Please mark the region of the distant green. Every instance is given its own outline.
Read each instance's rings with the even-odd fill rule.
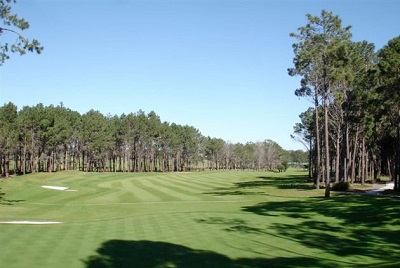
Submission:
[[[311,184],[307,182],[305,172],[292,169],[282,173],[264,172],[228,171],[177,173],[92,173],[73,172],[39,173],[0,180],[0,221],[55,221],[63,223],[51,225],[22,225],[0,224],[0,267],[326,267],[400,267],[400,198],[381,197],[357,195],[335,195],[329,199],[323,199],[323,190],[313,190]],[[70,187],[71,191],[60,191],[42,188],[43,185]]]

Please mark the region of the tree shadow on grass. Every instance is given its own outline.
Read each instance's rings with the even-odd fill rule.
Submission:
[[[220,188],[216,188],[215,191],[204,193],[206,194],[219,195],[217,196],[226,195],[261,195],[266,193],[263,191],[255,191],[255,189],[265,187],[273,187],[278,189],[282,189],[305,190],[311,190],[315,187],[306,179],[309,177],[302,175],[287,175],[282,177],[270,176],[261,176],[257,177],[257,180],[242,182],[234,183],[232,187]]]
[[[231,187],[233,188],[218,188],[211,192],[206,192],[202,194],[207,194],[217,196],[230,196],[249,195],[263,195],[266,193],[262,191],[253,191],[243,190],[239,190],[235,187]]]
[[[15,203],[24,201],[26,200],[9,200],[4,198],[5,194],[6,193],[1,192],[1,187],[0,189],[0,205],[13,205]]]
[[[165,242],[151,241],[136,241],[114,240],[110,240],[103,243],[97,251],[97,254],[89,256],[84,262],[87,268],[93,268],[156,267],[158,268],[165,267],[193,268],[198,267],[205,268],[216,267],[220,268],[227,267],[239,268],[250,267],[307,267],[311,266],[316,267],[335,267],[331,264],[328,264],[312,258],[276,258],[272,259],[252,258],[231,259],[224,255],[210,251],[193,249],[180,245]]]
[[[306,190],[310,190],[314,189],[314,188],[313,184],[308,181],[308,176],[306,175],[287,175],[283,177],[278,177],[260,176],[256,178],[262,179],[265,183],[266,186],[270,186],[275,187],[279,189],[289,189]],[[240,184],[237,186],[241,186]]]
[[[362,196],[338,196],[330,199],[318,198],[309,198],[305,200],[260,203],[254,206],[243,207],[243,210],[249,212],[268,217],[283,217],[303,219],[294,223],[274,223],[269,227],[277,232],[280,236],[295,240],[310,248],[317,248],[338,256],[352,256],[369,257],[396,266],[400,264],[399,251],[400,253],[400,200],[394,198]]]
[[[388,197],[381,197],[354,195],[344,195],[332,197],[328,199],[321,197],[312,197],[305,199],[262,203],[252,206],[244,207],[243,211],[252,212],[259,215],[272,216],[276,213],[285,215],[290,217],[307,218],[313,218],[317,215],[321,215],[338,219],[342,221],[347,226],[353,226],[378,227],[390,222],[398,220],[400,215],[400,199]]]

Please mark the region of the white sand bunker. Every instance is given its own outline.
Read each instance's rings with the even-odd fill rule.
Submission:
[[[67,187],[56,186],[52,186],[42,185],[44,186],[40,186],[43,188],[56,190],[60,190],[62,191],[70,189]]]
[[[42,185],[44,186],[40,186],[43,188],[55,190],[66,191],[78,191],[76,190],[72,190],[67,187],[58,186],[54,186]]]
[[[38,225],[55,224],[59,224],[63,222],[47,221],[0,221],[0,224],[19,224],[34,225]]]

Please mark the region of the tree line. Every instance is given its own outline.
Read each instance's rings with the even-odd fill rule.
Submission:
[[[364,182],[370,178],[377,180],[381,174],[388,174],[395,182],[395,189],[399,190],[400,166],[400,36],[393,38],[382,48],[375,52],[375,45],[366,41],[356,42],[351,40],[351,26],[343,27],[341,19],[330,12],[323,10],[319,16],[306,15],[308,22],[305,26],[298,28],[298,32],[290,34],[298,42],[293,44],[294,57],[293,62],[294,66],[288,69],[289,76],[301,76],[300,87],[295,91],[295,95],[308,98],[313,105],[300,115],[300,122],[294,126],[294,137],[308,146],[310,154],[310,177],[314,177],[315,185],[319,189],[321,181],[325,183],[325,195],[329,197],[330,185],[332,179],[336,182]]]
[[[196,128],[186,125],[182,126],[174,123],[162,122],[157,114],[153,111],[147,114],[141,110],[136,113],[123,114],[120,116],[104,115],[98,111],[92,110],[82,115],[65,107],[61,104],[57,106],[39,104],[35,106],[25,106],[20,110],[11,102],[0,107],[0,161],[1,175],[7,177],[12,173],[21,174],[37,172],[52,172],[64,170],[74,170],[104,172],[163,172],[186,171],[197,169],[250,169],[254,170],[277,169],[291,161],[299,163],[307,161],[307,153],[300,151],[285,151],[276,143],[270,140],[259,142],[238,143],[234,144],[218,138],[205,137]]]

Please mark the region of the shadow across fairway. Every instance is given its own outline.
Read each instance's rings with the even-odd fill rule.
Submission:
[[[255,180],[234,183],[232,187],[216,188],[215,191],[205,193],[219,196],[226,195],[261,195],[266,193],[263,191],[257,191],[257,188],[268,187],[274,187],[272,188],[291,190],[289,189],[298,190],[310,190],[314,189],[312,183],[308,182],[308,177],[305,175],[283,175],[281,176],[260,176]]]
[[[89,256],[84,262],[87,268],[106,268],[141,267],[152,268],[171,267],[187,268],[199,267],[203,268],[218,267],[218,268],[229,267],[237,268],[252,267],[336,267],[331,263],[325,263],[320,260],[306,257],[292,258],[276,258],[270,259],[252,258],[231,259],[224,255],[210,251],[193,249],[180,245],[165,242],[151,241],[137,241],[115,240],[110,240],[103,243],[95,255]]]
[[[274,187],[280,189],[290,189],[309,190],[313,189],[313,185],[307,181],[308,176],[302,175],[287,175],[283,177],[260,176],[256,178],[261,180],[253,181],[236,183],[235,185],[240,188],[265,186]]]
[[[400,218],[400,200],[394,198],[362,196],[352,195],[354,196],[339,196],[328,199],[322,198],[310,198],[303,200],[261,203],[253,206],[243,207],[244,211],[267,217],[279,217],[283,220],[268,226],[278,235],[298,242],[310,248],[316,248],[339,257],[352,256],[369,257],[388,264],[396,264],[392,267],[400,264],[398,252],[400,252]],[[300,219],[289,223],[285,223],[284,217]]]
[[[243,211],[253,213],[265,218],[265,224],[255,224],[245,218],[212,217],[197,219],[197,223],[216,225],[220,226],[223,231],[239,233],[243,235],[251,234],[259,237],[260,241],[270,236],[302,244],[305,248],[321,250],[326,254],[337,257],[326,257],[332,260],[337,260],[335,266],[356,267],[364,266],[371,267],[400,267],[400,259],[398,253],[400,249],[400,199],[384,197],[360,196],[339,196],[328,199],[315,197],[306,199],[275,202],[260,203],[256,205],[243,207]],[[278,249],[293,254],[290,247],[285,248],[280,245],[268,245],[268,247],[274,246]],[[322,264],[329,265],[328,260],[319,260]],[[309,266],[318,267],[319,265],[310,264]],[[368,263],[362,263],[366,258]],[[304,255],[309,251],[305,249]]]
[[[328,199],[321,197],[310,197],[306,199],[262,203],[252,206],[243,207],[243,211],[251,212],[260,215],[266,216],[283,215],[288,217],[301,218],[313,218],[319,215],[335,218],[343,222],[344,225],[358,227],[378,227],[396,221],[399,223],[400,209],[400,200],[395,198],[387,197],[381,197],[354,195],[340,195]]]
[[[26,201],[24,200],[12,200],[6,199],[4,198],[5,194],[6,193],[1,192],[1,187],[0,189],[0,205],[13,205],[14,203]]]

